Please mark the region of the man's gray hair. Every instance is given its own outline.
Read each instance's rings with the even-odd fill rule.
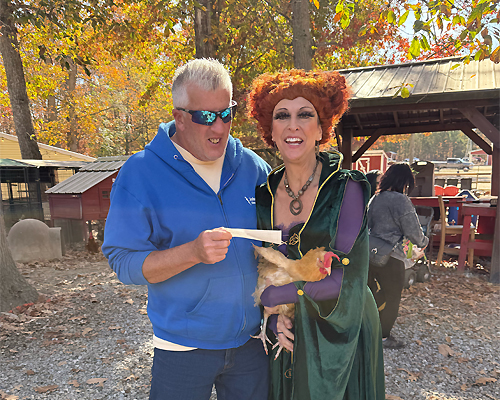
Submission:
[[[205,91],[214,91],[218,89],[227,89],[232,99],[232,85],[230,76],[228,70],[218,60],[202,58],[192,60],[177,69],[174,75],[172,85],[172,94],[173,104],[175,108],[182,107],[187,107],[189,103],[189,99],[187,91],[187,87],[192,84]]]

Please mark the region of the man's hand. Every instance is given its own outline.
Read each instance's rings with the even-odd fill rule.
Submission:
[[[222,227],[217,229],[204,231],[193,241],[171,248],[164,250],[151,252],[146,258],[143,264],[143,274],[149,283],[155,283],[162,282],[186,270],[199,263],[212,264],[223,260],[226,256],[232,235]]]
[[[232,237],[231,233],[222,228],[215,228],[217,229],[203,231],[193,242],[194,252],[195,257],[202,263],[209,264],[213,264],[223,260],[226,256]]]

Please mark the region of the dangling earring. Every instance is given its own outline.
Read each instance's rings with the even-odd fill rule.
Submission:
[[[273,148],[274,152],[274,163],[273,168],[277,166],[278,164],[278,157],[277,155],[278,151],[276,143],[274,140],[272,140],[273,144],[272,150]]]

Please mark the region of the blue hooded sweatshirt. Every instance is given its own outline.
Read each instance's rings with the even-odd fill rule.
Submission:
[[[142,268],[144,260],[152,251],[168,249],[195,240],[202,231],[220,227],[256,229],[255,188],[265,181],[270,168],[259,156],[242,146],[240,141],[229,136],[222,171],[220,189],[217,195],[175,148],[170,138],[175,132],[175,125],[173,121],[167,124],[161,124],[157,135],[144,150],[130,157],[121,169],[113,185],[102,250],[119,279],[126,284],[148,285],[148,313],[155,335],[161,339],[185,346],[207,349],[227,349],[241,346],[257,331],[261,320],[260,309],[254,306],[253,294],[257,280],[257,269],[251,240],[233,237],[225,259],[215,264],[198,264],[162,282],[151,284],[143,277]]]

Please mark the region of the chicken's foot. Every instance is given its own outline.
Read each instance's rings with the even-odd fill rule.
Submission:
[[[252,338],[260,339],[262,341],[266,355],[268,355],[268,352],[266,342],[272,344],[271,340],[267,337],[266,332],[267,328],[267,324],[269,316],[269,314],[267,314],[264,310],[263,320],[263,324],[262,324],[260,333],[258,335],[254,336],[251,335]]]

